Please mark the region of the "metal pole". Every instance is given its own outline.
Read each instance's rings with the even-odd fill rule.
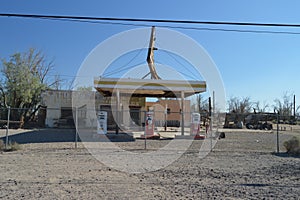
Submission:
[[[10,115],[10,106],[6,107],[8,108],[7,123],[6,132],[6,137],[5,148],[7,151],[8,147],[8,135],[9,129]]]
[[[215,113],[215,91],[213,91],[213,116]]]
[[[277,142],[277,153],[279,153],[279,113],[277,110],[277,137],[276,142],[277,140],[276,144]]]
[[[210,135],[209,133],[210,137],[210,151],[212,151],[212,119],[213,121],[212,113],[211,98],[210,96],[209,99],[209,119],[210,119],[209,123],[209,127]]]
[[[75,147],[77,150],[78,136],[78,109],[76,106],[75,113]]]
[[[144,137],[144,148],[146,151],[147,147],[147,137],[146,132],[147,124],[146,126],[147,121],[146,123],[147,117],[147,111],[145,111],[145,116],[144,114],[145,120],[145,124]]]
[[[181,91],[181,110],[182,108],[181,113],[181,135],[184,135],[184,112],[185,108],[184,103],[184,91]]]
[[[294,95],[293,103],[294,113],[293,112],[294,116],[294,121],[296,118],[296,96]]]
[[[168,110],[168,106],[166,103],[165,110],[165,125],[164,130],[167,131],[167,118]]]
[[[118,126],[119,121],[119,117],[120,103],[120,92],[118,88],[116,91],[116,121],[115,119],[116,123],[116,134],[119,134],[119,124]]]

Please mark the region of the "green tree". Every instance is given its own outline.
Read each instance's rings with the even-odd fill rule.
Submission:
[[[93,87],[91,86],[79,86],[81,87],[77,87],[76,90],[79,91],[93,91]]]
[[[30,118],[34,116],[40,105],[41,97],[41,93],[52,85],[54,84],[47,81],[47,76],[53,67],[52,62],[46,62],[46,58],[41,52],[31,48],[28,52],[22,53],[16,53],[10,56],[9,60],[3,59],[2,62],[2,71],[1,69],[2,80],[0,80],[1,103],[0,106],[5,107],[9,106],[12,108],[19,108],[11,110],[11,120],[20,120],[26,123]]]

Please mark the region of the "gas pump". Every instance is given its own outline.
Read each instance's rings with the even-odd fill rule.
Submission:
[[[190,130],[191,128],[191,135],[193,135],[195,140],[201,139],[205,139],[205,135],[201,135],[200,132],[200,120],[201,122],[200,114],[198,113],[192,113],[192,117],[191,115],[192,120]]]
[[[107,112],[105,111],[99,111],[97,114],[97,133],[100,134],[107,134]]]
[[[145,129],[145,134],[146,136],[150,136],[154,135],[154,125],[153,112],[147,112],[146,114]]]
[[[191,128],[191,133],[192,135],[196,135],[199,134],[200,128],[200,114],[198,113],[192,113],[192,117],[191,115],[192,120],[190,130]]]
[[[155,126],[154,116],[153,112],[148,112],[146,113],[145,124],[145,130],[144,134],[141,135],[141,138],[146,139],[160,139],[160,135],[159,134],[155,134],[154,132]]]

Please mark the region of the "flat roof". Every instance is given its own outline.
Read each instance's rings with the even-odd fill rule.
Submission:
[[[167,80],[145,79],[133,79],[127,78],[129,79],[121,78],[95,78],[94,81],[94,88],[105,96],[112,96],[114,90],[118,89],[121,94],[127,94],[131,96],[138,97],[171,97],[169,98],[181,97],[181,93],[183,90],[185,97],[204,92],[206,91],[206,81],[196,81],[174,80]]]

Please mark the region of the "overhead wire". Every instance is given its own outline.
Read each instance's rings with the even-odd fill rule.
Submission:
[[[130,59],[127,63],[117,69],[116,70],[104,73],[103,76],[108,76],[115,73],[119,73],[121,69],[122,72],[122,68],[123,68],[129,65],[132,61],[138,57],[145,48],[141,48],[135,56]]]
[[[5,13],[0,13],[0,17],[13,17],[30,18],[43,19],[64,21],[79,22],[88,23],[92,23],[116,25],[137,26],[148,27],[154,25],[153,23],[163,24],[164,23],[175,24],[204,25],[213,25],[236,26],[264,27],[300,28],[300,24],[273,23],[264,23],[242,22],[236,22],[214,21],[203,21],[181,20],[154,19],[123,18],[92,17],[78,16],[70,16],[48,15],[39,15],[27,14]],[[156,25],[155,26],[159,27],[170,28],[183,29],[205,31],[223,31],[227,32],[250,33],[277,34],[288,34],[299,35],[300,32],[288,31],[280,31],[260,30],[238,29],[217,28],[199,27],[184,26],[162,25]],[[152,23],[152,24],[136,24],[141,22]],[[136,23],[123,23],[124,22],[134,22]]]
[[[156,27],[180,29],[202,31],[218,31],[229,32],[246,33],[269,34],[279,34],[300,35],[300,32],[290,31],[284,31],[262,30],[244,29],[222,28],[199,27],[191,26],[165,25],[166,23],[171,24],[177,24],[200,25],[221,25],[225,26],[254,27],[259,27],[296,28],[300,28],[300,24],[274,23],[264,23],[242,22],[236,22],[214,21],[204,21],[182,20],[156,19],[127,18],[101,17],[72,16],[48,15],[22,14],[14,13],[0,13],[0,17],[13,17],[28,18],[41,19],[63,21],[71,22],[88,23],[98,24],[117,25],[130,26],[143,27],[147,27],[155,25]],[[123,68],[128,65],[142,52],[143,47],[130,61],[121,67],[115,70],[104,75],[111,75],[114,73],[119,73],[123,71],[142,64],[145,62],[140,63],[136,65]],[[166,51],[168,55],[172,57],[178,63],[183,66],[177,59],[172,56]],[[187,74],[181,73],[185,75]]]
[[[78,16],[48,15],[27,14],[9,13],[0,13],[0,16],[13,17],[34,18],[43,18],[64,19],[72,19],[85,20],[106,21],[120,21],[141,22],[163,23],[174,23],[179,24],[177,23],[186,24],[200,24],[217,25],[221,25],[242,26],[255,26],[274,27],[295,27],[300,28],[300,24],[275,23],[263,23],[245,22],[241,22],[211,21],[207,21],[185,20],[180,20],[160,19],[156,19],[134,18],[127,18],[105,17],[96,17]]]
[[[108,73],[104,75],[106,76],[110,76],[110,75],[119,73],[129,69],[133,68],[137,66],[139,66],[146,63],[145,62],[144,60],[143,62],[141,62],[137,64],[130,66],[127,67],[123,69],[113,72],[114,73]]]
[[[177,26],[166,25],[155,25],[156,27],[165,28],[181,29],[186,30],[205,31],[211,31],[228,32],[245,33],[264,34],[279,34],[296,35],[300,35],[300,32],[284,31],[278,31],[260,30],[240,29],[234,29],[218,28],[198,27]],[[132,23],[112,22],[95,21],[79,20],[58,20],[60,21],[65,21],[80,22],[97,24],[116,25],[128,26],[141,27],[145,27],[154,26],[154,24],[136,24]],[[58,19],[49,19],[52,20],[56,20]]]
[[[192,74],[193,75],[188,77],[192,78],[193,76],[193,79],[197,79],[197,78],[193,72],[183,64],[172,54],[166,50],[161,50],[164,52],[170,57],[174,60],[186,70]],[[183,74],[182,70],[181,73]]]
[[[197,80],[197,78],[188,74],[181,71],[176,71],[183,75],[194,80]],[[158,64],[162,65],[166,65],[166,64],[159,62],[155,62]]]

